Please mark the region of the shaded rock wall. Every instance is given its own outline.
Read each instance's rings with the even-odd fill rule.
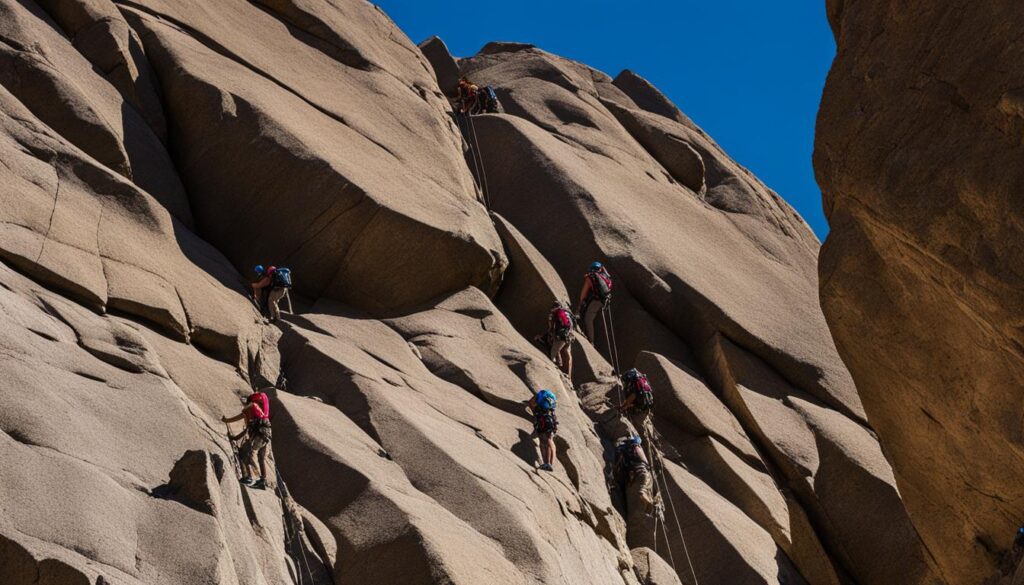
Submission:
[[[815,164],[831,229],[820,262],[822,304],[842,356],[856,380],[871,424],[877,429],[916,528],[950,583],[978,583],[994,573],[1024,516],[1024,459],[1021,448],[1021,381],[1024,377],[1022,248],[1021,195],[1024,190],[1022,92],[1024,77],[1019,66],[1024,49],[1017,40],[1024,18],[1018,2],[998,1],[937,5],[918,11],[894,1],[829,2],[829,14],[839,47],[819,113]]]

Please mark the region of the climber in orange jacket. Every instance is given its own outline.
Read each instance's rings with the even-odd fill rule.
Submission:
[[[479,94],[479,88],[474,84],[470,83],[467,78],[463,77],[458,81],[457,92],[457,99],[460,112],[467,115],[473,113],[476,108]]]

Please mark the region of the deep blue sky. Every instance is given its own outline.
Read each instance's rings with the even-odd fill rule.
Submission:
[[[836,48],[824,12],[825,0],[766,2],[762,0],[635,0],[629,3],[609,0],[522,0],[515,2],[457,2],[437,0],[376,0],[379,4],[416,44],[436,33],[456,56],[470,56],[491,40],[527,42],[614,75],[628,67],[653,82],[730,154],[793,205],[823,240],[828,228],[822,212],[820,192],[813,176],[811,161],[815,117],[825,78]]]

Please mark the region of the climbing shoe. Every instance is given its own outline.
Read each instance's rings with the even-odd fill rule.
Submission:
[[[266,489],[266,480],[261,478],[252,484],[252,488],[261,490]]]
[[[246,477],[242,477],[239,481],[242,485],[251,486],[253,485],[254,481],[251,477],[245,476]]]
[[[540,470],[549,471],[553,471],[553,467],[549,464],[542,464],[539,468]]]

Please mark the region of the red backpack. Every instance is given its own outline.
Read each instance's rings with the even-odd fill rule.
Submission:
[[[611,277],[607,273],[603,271],[590,271],[588,274],[592,284],[592,294],[599,300],[603,302],[607,301],[611,295],[613,283]]]
[[[573,319],[571,313],[564,308],[560,307],[551,310],[551,321],[553,324],[553,331],[554,335],[562,339],[566,339],[571,333],[574,327]]]
[[[653,392],[646,375],[633,368],[624,375],[627,391],[636,395],[635,406],[643,410],[649,410],[653,407],[654,401]]]
[[[264,392],[256,392],[248,398],[249,403],[254,403],[262,411],[263,415],[262,417],[257,417],[268,421],[270,417],[270,408],[269,397]]]

